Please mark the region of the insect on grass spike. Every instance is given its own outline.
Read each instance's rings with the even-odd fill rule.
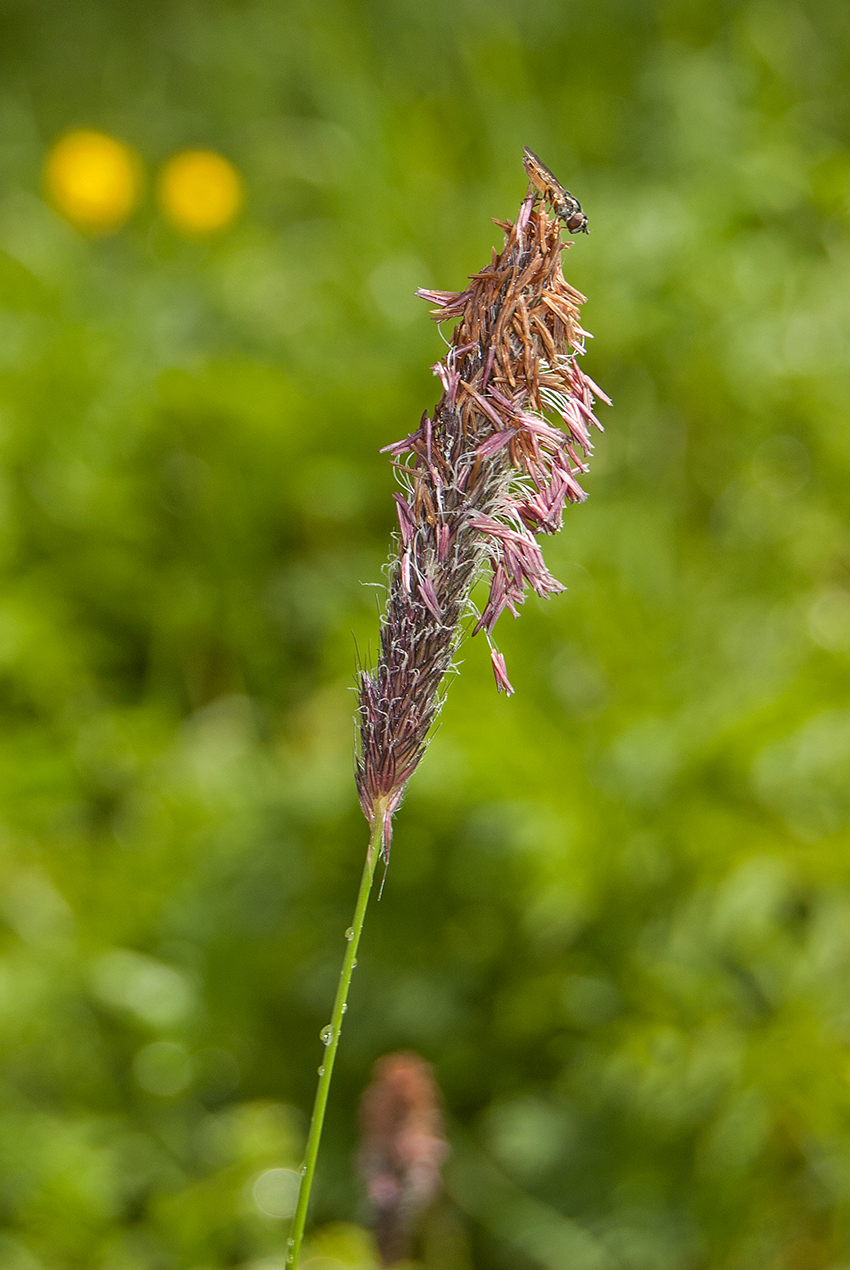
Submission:
[[[523,164],[530,181],[543,199],[549,201],[556,215],[571,233],[589,233],[588,222],[579,201],[563,187],[548,167],[527,147],[523,148]]]

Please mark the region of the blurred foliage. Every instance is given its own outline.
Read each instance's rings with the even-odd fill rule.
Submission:
[[[429,369],[442,347],[415,286],[458,287],[501,239],[490,217],[514,215],[524,188],[520,147],[529,143],[583,201],[593,229],[567,256],[567,278],[589,296],[587,369],[614,397],[583,505],[546,551],[570,591],[498,629],[517,696],[497,697],[483,644],[468,645],[436,739],[401,811],[383,900],[370,913],[342,1046],[315,1200],[313,1270],[372,1265],[353,1160],[356,1103],[376,1055],[412,1046],[436,1064],[452,1126],[446,1197],[423,1232],[422,1261],[433,1270],[845,1270],[850,1262],[850,348],[850,12],[840,0],[567,0],[186,1],[6,0],[0,11],[0,673],[2,677],[0,905],[0,1263],[11,1270],[271,1270],[284,1264],[287,1207],[366,838],[352,783],[353,665],[374,646],[382,565],[393,520],[390,470],[377,449],[406,433],[438,394]],[[140,156],[149,174],[143,202],[120,233],[87,239],[43,201],[42,164],[56,138],[81,127],[114,136]],[[245,181],[246,209],[232,227],[204,240],[182,240],[154,204],[155,176],[182,149],[223,154]]]

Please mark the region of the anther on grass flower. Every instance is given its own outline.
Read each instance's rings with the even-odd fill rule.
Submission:
[[[400,532],[391,556],[377,665],[359,676],[360,740],[357,779],[362,810],[372,825],[381,809],[384,857],[388,859],[392,816],[421,757],[442,703],[442,687],[465,629],[473,584],[489,570],[489,599],[472,627],[491,638],[496,621],[505,608],[515,616],[529,589],[544,598],[564,589],[547,569],[536,536],[559,531],[565,506],[585,499],[579,480],[591,455],[594,396],[609,400],[577,365],[587,336],[578,319],[584,297],[564,280],[561,263],[559,186],[549,174],[549,183],[533,182],[516,222],[496,222],[505,232],[504,246],[460,293],[420,289],[438,321],[457,320],[447,354],[433,369],[444,389],[431,418],[426,411],[414,433],[385,448],[395,466],[403,492],[394,494]],[[490,644],[497,689],[512,693],[503,656]]]
[[[374,1216],[376,1240],[382,1265],[388,1268],[407,1258],[416,1220],[438,1195],[441,1188],[440,1169],[448,1150],[444,1135],[439,1093],[430,1064],[412,1052],[386,1055],[374,1065],[372,1082],[363,1095],[360,1112],[361,1128],[360,1169],[365,1181]]]

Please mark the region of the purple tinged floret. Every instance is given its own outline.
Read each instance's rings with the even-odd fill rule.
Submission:
[[[491,661],[498,691],[503,692],[507,695],[512,695],[514,690],[508,678],[504,656],[496,648],[491,648]]]

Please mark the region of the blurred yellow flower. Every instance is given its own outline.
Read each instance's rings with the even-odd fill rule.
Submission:
[[[116,229],[126,221],[138,203],[142,185],[142,166],[139,157],[131,147],[108,135],[92,130],[76,130],[59,139],[48,152],[44,172],[46,191],[51,201],[62,214],[80,229],[90,232],[105,232]]]
[[[189,234],[201,235],[224,229],[233,222],[244,202],[244,189],[241,176],[235,167],[224,157],[212,151],[191,150],[179,153],[170,159],[161,173],[158,188],[159,200],[165,214],[175,227]]]

